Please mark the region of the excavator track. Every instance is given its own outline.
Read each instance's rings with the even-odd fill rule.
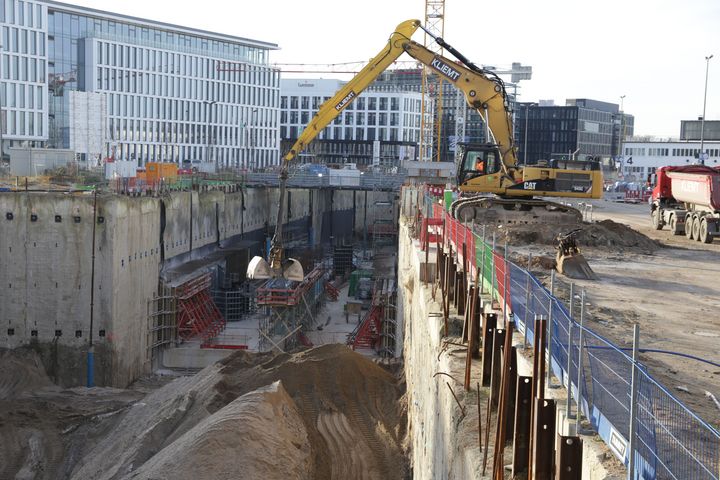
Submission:
[[[573,207],[561,203],[535,198],[530,199],[522,198],[511,199],[494,196],[479,196],[460,198],[451,204],[451,212],[453,217],[465,223],[474,222],[478,224],[537,224],[576,225],[582,223],[582,213]]]

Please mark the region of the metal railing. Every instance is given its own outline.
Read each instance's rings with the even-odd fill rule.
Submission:
[[[369,190],[398,191],[404,182],[406,177],[405,173],[389,174],[365,173],[361,175],[349,177],[341,176],[335,177],[325,174],[295,173],[288,176],[287,187],[292,188],[340,188]],[[248,173],[245,178],[247,186],[279,186],[279,175],[275,173]]]
[[[549,357],[552,372],[571,393],[575,404],[615,455],[626,465],[630,464],[630,434],[634,432],[633,470],[628,478],[657,479],[685,479],[720,480],[720,433],[694,413],[651,375],[642,363],[636,362],[615,344],[575,320],[562,302],[554,296],[528,271],[507,260],[488,235],[475,231],[455,220],[427,194],[425,204],[419,206],[424,214],[443,221],[443,240],[460,257],[465,243],[465,251],[470,252],[468,260],[472,276],[480,269],[483,292],[489,292],[506,314],[513,317],[518,330],[532,345],[535,316],[543,316],[548,319]],[[637,381],[635,408],[631,409],[633,370]]]

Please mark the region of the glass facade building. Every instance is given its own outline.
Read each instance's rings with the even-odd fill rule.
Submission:
[[[568,99],[565,106],[548,105],[529,103],[519,103],[516,110],[516,143],[520,160],[532,164],[544,159],[563,158],[575,153],[575,158],[582,160],[590,158],[609,160],[618,153],[621,135],[627,138],[633,136],[634,122],[633,116],[619,111],[618,105],[609,103],[586,99]]]
[[[51,1],[0,0],[0,23],[9,41],[4,41],[2,66],[9,65],[3,78],[3,120],[7,114],[8,129],[4,129],[5,142],[29,139],[46,142],[49,147],[68,148],[71,125],[68,90],[102,93],[106,96],[108,123],[106,155],[138,160],[140,165],[150,161],[207,161],[230,167],[266,166],[279,162],[279,71],[269,66],[269,51],[278,48],[275,44],[183,27]],[[13,85],[16,80],[26,86],[22,93]],[[20,107],[21,93],[25,99]]]

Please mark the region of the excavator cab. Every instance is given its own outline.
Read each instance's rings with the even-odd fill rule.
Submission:
[[[473,178],[480,176],[496,173],[501,170],[501,158],[500,153],[496,145],[492,144],[461,144],[456,145],[459,150],[457,170],[457,180],[458,186]]]

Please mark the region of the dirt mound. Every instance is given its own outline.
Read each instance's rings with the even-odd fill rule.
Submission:
[[[294,355],[279,355],[265,362],[252,366],[247,354],[239,354],[228,359],[221,372],[225,380],[217,386],[217,394],[214,405],[223,405],[240,394],[258,387],[279,380],[298,406],[311,440],[314,470],[312,479],[370,479],[403,478],[408,468],[401,449],[406,427],[404,409],[399,402],[403,392],[394,376],[373,362],[343,345],[329,344]]]
[[[634,230],[625,224],[617,223],[611,220],[604,220],[583,227],[582,231],[578,233],[577,238],[580,245],[595,247],[606,247],[610,249],[633,249],[638,250],[644,253],[650,253],[660,248],[660,244],[655,240],[651,239],[643,234]]]
[[[154,456],[126,478],[143,478],[188,480],[202,478],[235,478],[241,471],[244,478],[272,479],[311,479],[311,450],[304,424],[294,403],[278,381],[269,386],[259,389],[239,397],[211,416],[205,419]]]
[[[16,397],[22,393],[35,390],[53,385],[46,373],[39,357],[36,353],[30,350],[22,349],[9,350],[7,349],[0,349],[0,400],[12,398]]]
[[[137,469],[159,452],[210,415],[206,407],[213,395],[213,386],[222,379],[218,372],[219,366],[213,365],[190,377],[179,378],[151,393],[129,407],[122,419],[82,460],[75,468],[71,478],[80,480],[90,478],[97,480],[119,479]]]
[[[85,388],[63,389],[53,384],[48,378],[38,355],[31,349],[0,350],[0,459],[0,478],[31,478],[39,480],[46,479],[67,478],[78,459],[82,458],[85,452],[115,424],[124,408],[142,396],[136,392],[109,388]]]
[[[528,225],[508,225],[498,229],[498,232],[504,232],[504,236],[509,245],[518,246],[533,244],[555,245],[557,235],[578,228],[582,229],[576,235],[578,244],[581,248],[586,247],[593,247],[618,251],[630,250],[640,253],[651,253],[660,248],[660,243],[634,230],[626,225],[609,220],[604,220],[599,222],[588,224],[578,224],[577,227],[569,226],[560,227],[551,225],[536,224]]]
[[[191,377],[178,379],[153,392],[132,406],[121,420],[73,472],[73,479],[170,478],[192,478],[219,479],[229,478],[227,471],[228,455],[236,454],[231,472],[248,472],[248,478],[268,478],[268,472],[284,472],[282,478],[343,479],[368,479],[405,478],[408,468],[401,446],[405,436],[406,419],[402,384],[390,373],[370,360],[337,343],[294,354],[257,354],[239,352]],[[278,381],[287,394],[262,390]],[[202,468],[202,475],[190,475],[195,464]],[[302,422],[302,430],[298,427],[295,418]],[[185,465],[178,469],[169,465]]]

